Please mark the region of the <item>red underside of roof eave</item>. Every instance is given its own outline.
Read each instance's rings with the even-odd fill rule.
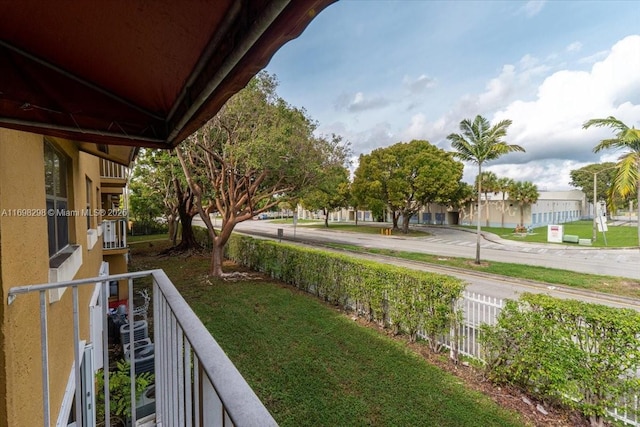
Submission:
[[[173,138],[167,141],[173,148],[202,126],[217,113],[227,100],[244,87],[260,71],[265,68],[278,49],[288,42],[298,37],[319,13],[337,0],[316,0],[301,2],[293,1],[278,17],[233,69],[233,70],[211,95],[203,105],[193,116],[187,125]]]
[[[286,5],[282,11],[235,64],[220,71],[225,60],[213,53],[189,89],[190,96],[181,100],[177,107],[172,107],[173,115],[168,119],[169,111],[149,111],[142,106],[145,102],[127,101],[116,91],[103,90],[101,85],[64,71],[66,64],[51,64],[41,59],[37,52],[25,52],[0,38],[0,126],[15,129],[97,144],[158,148],[170,148],[176,146],[218,112],[227,100],[246,85],[253,76],[266,66],[277,50],[288,41],[299,36],[316,15],[335,0],[293,1]],[[227,56],[232,56],[236,41],[251,30],[251,20],[247,27],[235,27],[231,41],[231,51],[225,50]],[[149,87],[150,92],[162,91],[162,87]],[[184,82],[188,81],[189,75],[175,77]],[[115,75],[110,87],[118,87]],[[177,94],[174,103],[178,100],[183,91]],[[202,103],[190,104],[199,98]],[[164,60],[171,61],[170,54]],[[163,64],[152,64],[154,68]]]
[[[0,83],[0,126],[72,139],[107,144],[138,145],[137,140],[148,140],[148,144],[161,146],[166,138],[166,125],[162,119],[113,97],[86,84],[54,70],[32,58],[0,45],[0,73],[3,77]]]

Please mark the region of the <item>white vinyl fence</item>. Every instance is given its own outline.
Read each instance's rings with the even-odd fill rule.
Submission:
[[[456,348],[455,343],[457,343],[457,350],[459,354],[482,361],[484,360],[482,349],[479,343],[480,325],[484,324],[495,325],[499,314],[504,306],[504,300],[502,299],[472,292],[465,291],[462,298],[458,303],[458,310],[461,310],[462,320],[461,324],[447,336],[443,336],[439,344],[453,352]],[[627,425],[640,427],[640,419],[635,413],[639,410],[640,400],[638,396],[632,396],[620,402],[618,406],[608,411],[611,417]],[[424,339],[429,339],[423,332],[419,332],[418,336]]]

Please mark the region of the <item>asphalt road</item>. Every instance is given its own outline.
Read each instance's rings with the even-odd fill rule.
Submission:
[[[423,238],[354,233],[281,224],[274,224],[269,221],[247,221],[237,225],[236,231],[278,239],[278,229],[282,230],[283,240],[304,244],[340,243],[353,245],[436,254],[442,256],[475,258],[476,233],[441,227],[425,227],[431,235]],[[580,272],[624,277],[640,280],[640,249],[604,249],[585,247],[544,244],[528,244],[504,240],[494,235],[485,234],[481,244],[481,259],[542,266]],[[620,297],[587,291],[583,291],[531,281],[481,274],[374,255],[358,254],[362,257],[428,271],[433,271],[455,276],[467,281],[467,290],[499,298],[516,298],[521,292],[543,292],[557,297],[579,299],[585,301],[640,310],[640,300]]]

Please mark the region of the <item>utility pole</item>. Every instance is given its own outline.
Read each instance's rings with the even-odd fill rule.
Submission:
[[[594,176],[593,179],[593,227],[592,242],[595,242],[597,237],[597,199],[597,175],[602,172],[613,169],[617,168],[617,165],[607,168],[594,172],[592,172]]]
[[[598,172],[594,172],[593,181],[593,200],[592,204],[593,208],[593,227],[592,242],[596,243],[597,233],[597,211],[596,205],[597,191],[597,176]]]

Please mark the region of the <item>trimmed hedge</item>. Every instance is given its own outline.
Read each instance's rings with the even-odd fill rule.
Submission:
[[[490,377],[496,382],[513,384],[540,398],[557,402],[580,411],[591,420],[592,425],[601,425],[608,409],[621,406],[622,398],[640,393],[640,315],[637,311],[572,300],[557,299],[544,294],[523,294],[518,301],[508,301],[498,317],[496,326],[483,325],[480,337],[486,353],[485,359]],[[633,412],[633,405],[622,409]]]
[[[420,329],[425,332],[433,349],[437,349],[436,338],[447,333],[457,318],[455,307],[465,287],[464,282],[456,278],[439,274],[419,271],[353,258],[340,254],[243,236],[233,235],[226,246],[226,257],[255,270],[266,273],[275,279],[286,282],[348,310],[352,310],[370,320],[409,334],[410,340],[415,340]]]

